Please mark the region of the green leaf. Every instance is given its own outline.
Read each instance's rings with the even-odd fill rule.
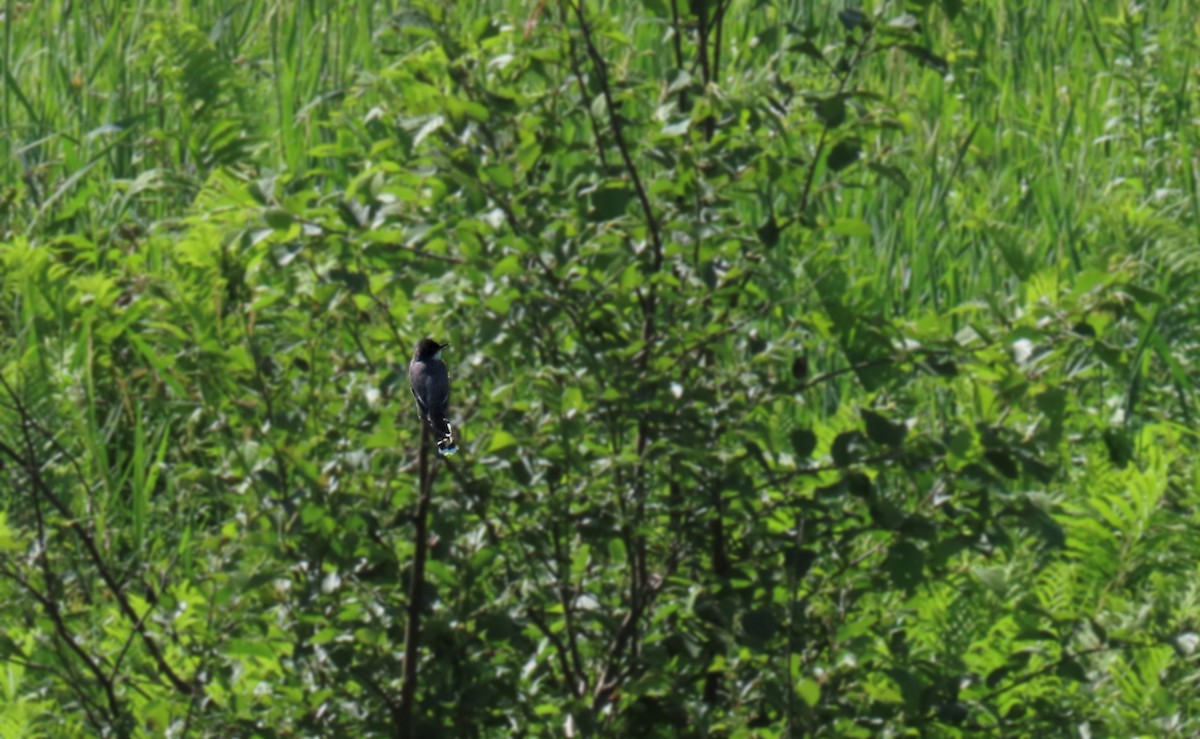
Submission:
[[[984,457],[991,463],[994,468],[1007,478],[1015,480],[1019,477],[1019,471],[1015,461],[1011,455],[1005,450],[996,448],[985,450]]]
[[[224,650],[227,655],[243,657],[252,657],[264,660],[270,663],[277,662],[277,656],[270,645],[261,641],[254,641],[242,639],[234,639],[227,644]]]
[[[790,434],[790,440],[796,455],[801,459],[805,459],[810,458],[817,445],[817,437],[811,430],[805,429],[795,429]]]
[[[853,237],[868,238],[872,236],[872,230],[870,226],[862,220],[845,218],[838,218],[834,222],[828,229],[829,233]]]
[[[864,409],[861,414],[866,426],[867,437],[877,444],[894,447],[900,446],[906,437],[909,428],[904,424],[893,423],[880,414]]]
[[[835,439],[831,448],[831,455],[835,464],[842,467],[852,465],[863,452],[863,435],[857,431],[849,431],[839,434]]]
[[[905,173],[897,166],[873,161],[866,165],[870,170],[878,175],[882,178],[890,181],[899,186],[904,193],[908,194],[912,188],[911,182]]]
[[[796,43],[789,47],[789,51],[797,51],[817,61],[824,62],[825,58],[821,50],[810,40],[805,40]]]
[[[666,0],[643,0],[643,6],[649,10],[652,15],[661,18],[669,17],[670,13]]]
[[[963,8],[963,0],[940,0],[942,9],[950,20],[954,20],[961,12]]]
[[[856,28],[871,29],[871,23],[867,15],[860,10],[852,9],[838,11],[838,18],[846,30],[850,31]]]
[[[586,570],[589,564],[591,551],[589,545],[584,544],[575,549],[572,555],[571,570],[573,575],[577,577],[583,574]]]
[[[899,46],[904,52],[918,60],[921,65],[932,69],[943,75],[949,73],[949,64],[946,59],[933,53],[925,47],[913,44],[904,44]]]
[[[972,568],[972,573],[994,594],[999,597],[1006,597],[1008,590],[1008,581],[1004,570],[999,567],[981,567]]]
[[[0,553],[10,552],[19,548],[21,544],[18,540],[13,531],[7,524],[7,515],[5,511],[0,510]],[[3,469],[3,464],[0,464],[0,469]]]
[[[901,541],[890,549],[883,566],[896,587],[911,591],[922,581],[925,558],[925,554],[912,543]]]
[[[287,211],[280,209],[269,209],[264,214],[264,219],[268,226],[273,229],[279,231],[288,229],[295,221],[295,217]]]
[[[1073,657],[1068,656],[1061,659],[1056,667],[1055,671],[1058,676],[1071,681],[1082,683],[1087,683],[1088,679],[1086,671]]]
[[[801,698],[810,708],[816,706],[820,700],[821,689],[819,683],[809,678],[805,678],[796,683],[796,689],[797,693]]]
[[[318,646],[332,642],[338,635],[342,633],[340,629],[333,627],[327,627],[314,634],[308,641],[309,645]]]
[[[617,538],[611,538],[608,543],[607,548],[609,557],[612,562],[622,563],[626,561],[627,557],[627,549],[624,540]]]
[[[765,247],[772,248],[778,244],[779,238],[781,232],[778,224],[774,216],[770,216],[757,230],[758,238]]]
[[[1135,284],[1127,284],[1122,287],[1122,291],[1135,299],[1140,304],[1145,306],[1164,305],[1167,301],[1166,297],[1159,292],[1145,288]]]
[[[829,153],[827,161],[829,167],[834,171],[840,171],[845,169],[855,163],[860,158],[861,150],[858,144],[849,140],[844,140],[836,144]]]
[[[506,165],[496,165],[486,168],[484,171],[487,177],[491,182],[504,189],[508,189],[512,187],[514,183],[513,171],[511,167]]]
[[[836,128],[844,122],[846,115],[845,97],[841,95],[836,95],[818,100],[816,107],[816,113],[820,120],[824,123],[827,128]]]
[[[129,341],[155,370],[159,377],[171,390],[174,395],[179,398],[186,398],[188,393],[185,387],[177,380],[174,372],[168,363],[170,359],[162,356],[154,350],[153,346],[139,335],[134,333],[127,333],[126,336]]]
[[[488,453],[504,451],[516,446],[517,442],[515,437],[506,431],[500,430],[494,434],[487,449]]]
[[[620,183],[608,183],[591,192],[589,198],[591,206],[591,210],[589,214],[590,220],[597,222],[613,220],[625,214],[627,206],[633,198],[633,193],[631,189]]]

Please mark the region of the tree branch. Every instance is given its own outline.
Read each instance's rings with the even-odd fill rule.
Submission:
[[[422,423],[421,446],[419,460],[419,484],[420,490],[415,518],[414,545],[414,558],[409,582],[407,612],[404,634],[404,655],[400,703],[395,712],[398,721],[397,734],[402,737],[417,737],[413,716],[418,674],[420,626],[421,614],[424,607],[424,574],[428,551],[428,519],[431,502],[434,472],[431,468],[432,431]]]

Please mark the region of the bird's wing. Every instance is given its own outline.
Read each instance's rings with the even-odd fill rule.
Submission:
[[[435,409],[444,416],[449,413],[450,397],[450,385],[447,367],[444,363],[439,363],[437,370],[431,379],[431,383],[441,401],[440,407]]]
[[[416,390],[410,386],[410,390],[417,405],[419,413],[423,418],[428,415],[427,410],[426,410],[417,394]]]
[[[424,365],[414,364],[410,366],[409,380],[410,378],[410,390],[417,404],[420,415],[423,419],[428,417],[428,410],[422,402],[421,397],[423,394],[427,394],[428,376],[427,368]]]

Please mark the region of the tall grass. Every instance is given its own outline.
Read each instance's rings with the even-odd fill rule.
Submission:
[[[830,216],[865,218],[873,235],[846,245],[853,263],[883,271],[897,310],[954,305],[979,294],[1009,291],[1041,269],[1081,270],[1085,264],[1124,253],[1143,258],[1150,242],[1129,222],[1140,213],[1170,213],[1170,231],[1185,240],[1197,234],[1200,199],[1196,184],[1196,81],[1192,72],[1199,26],[1187,3],[1059,2],[1031,4],[993,0],[972,4],[959,19],[925,29],[935,48],[947,50],[953,72],[948,81],[895,54],[878,57],[862,87],[884,90],[919,113],[906,119],[904,135],[875,145],[907,149],[911,191],[868,186],[837,204]],[[336,139],[336,111],[370,111],[370,79],[393,63],[395,31],[405,24],[403,6],[388,2],[298,3],[141,0],[135,3],[5,2],[4,77],[0,146],[5,191],[4,230],[40,239],[82,237],[111,244],[123,230],[145,228],[181,213],[215,164],[343,180],[352,175],[338,156],[313,156]],[[739,2],[729,12],[726,57],[756,53],[762,31],[778,23],[818,24],[831,33],[832,4],[790,2],[764,7]],[[170,26],[166,40],[173,44],[190,23],[223,61],[217,96],[204,112],[187,92],[187,59],[163,59],[152,41],[156,24]],[[666,25],[640,16],[623,1],[609,1],[604,12],[626,20],[623,66],[633,73],[659,75],[670,56],[645,52],[666,41]],[[534,16],[534,4],[509,1],[459,5],[452,10],[465,27],[483,17],[520,24]],[[241,141],[207,162],[195,160],[207,134],[210,148]],[[900,3],[878,4],[886,17],[901,13]],[[555,23],[553,4],[539,22]],[[190,149],[174,140],[192,136]]]
[[[870,238],[844,238],[839,248],[853,273],[872,276],[879,297],[896,315],[916,317],[969,303],[1002,301],[1043,272],[1072,283],[1073,275],[1128,257],[1162,269],[1165,291],[1171,275],[1188,274],[1198,260],[1193,249],[1200,227],[1195,61],[1200,22],[1188,3],[1034,2],[974,2],[953,23],[935,12],[923,34],[951,63],[946,78],[895,52],[876,57],[856,83],[861,89],[886,91],[901,111],[901,133],[867,142],[867,156],[895,153],[908,187],[882,183],[863,169],[862,188],[823,203],[827,219],[852,218],[870,225]],[[422,42],[403,3],[362,1],[301,3],[140,0],[134,3],[5,2],[0,234],[56,243],[74,258],[103,261],[111,248],[132,249],[146,230],[168,228],[189,207],[213,168],[228,167],[250,176],[280,174],[288,187],[344,188],[357,175],[362,155],[351,155],[379,102],[377,82],[407,49]],[[813,62],[786,46],[782,25],[820,28],[819,42],[839,33],[836,3],[781,2],[765,5],[738,0],[727,14],[723,67],[772,54],[799,70]],[[597,9],[620,23],[625,42],[612,47],[614,67],[628,75],[660,80],[674,75],[668,25],[624,0],[605,0]],[[494,0],[441,8],[461,29],[484,28],[488,20],[519,26],[535,17],[536,3]],[[550,2],[537,21],[545,26],[563,22],[562,9]],[[720,84],[770,86],[771,80],[729,74]],[[903,13],[902,3],[870,3],[886,19]],[[766,212],[746,205],[743,221],[761,223]],[[800,256],[804,247],[794,242],[785,260]]]
[[[59,394],[33,392],[86,466],[71,489],[72,515],[89,519],[107,555],[132,571],[172,548],[188,578],[216,557],[260,597],[275,597],[259,587],[299,558],[295,547],[316,546],[284,535],[295,522],[333,527],[344,522],[331,512],[366,500],[373,512],[405,503],[369,498],[392,483],[380,477],[343,490],[328,481],[329,470],[360,463],[339,447],[335,456],[309,455],[331,427],[379,411],[379,395],[395,391],[385,374],[403,320],[405,327],[480,320],[471,310],[449,318],[421,289],[492,284],[484,275],[458,274],[446,269],[424,283],[416,262],[283,272],[279,284],[240,278],[263,262],[285,266],[300,252],[345,249],[331,258],[348,264],[380,244],[406,250],[410,215],[427,235],[457,206],[416,192],[426,186],[420,173],[396,177],[385,195],[420,202],[362,240],[335,238],[357,194],[414,164],[403,160],[396,78],[403,73],[405,94],[422,95],[420,68],[396,61],[427,52],[439,61],[405,1],[166,0],[3,2],[3,93],[0,95],[0,277],[17,309],[0,313],[0,332],[11,328],[14,359],[38,364],[30,375]],[[1098,284],[1113,265],[1137,264],[1147,278],[1129,302],[1147,318],[1123,346],[1097,347],[1126,357],[1113,363],[1126,398],[1090,397],[1089,410],[1123,403],[1127,420],[1147,392],[1189,416],[1193,403],[1194,301],[1173,301],[1200,266],[1200,162],[1195,64],[1200,21],[1185,3],[979,0],[951,22],[935,10],[921,34],[949,63],[948,75],[895,51],[871,56],[851,88],[881,92],[895,102],[893,131],[862,134],[865,163],[895,165],[885,179],[865,166],[815,200],[817,221],[851,226],[841,232],[792,226],[763,258],[805,288],[821,281],[796,265],[832,253],[850,301],[898,324],[972,325],[978,311],[1002,332],[1023,311],[1039,309]],[[735,0],[727,16],[714,94],[803,96],[799,88],[828,71],[794,48],[798,28],[813,27],[818,45],[837,41],[841,3]],[[597,32],[617,84],[678,78],[668,24],[631,0],[592,0]],[[836,341],[816,341],[805,359],[836,380],[813,390],[804,404],[782,399],[769,427],[781,439],[789,431],[779,419],[822,429],[822,448],[859,421],[850,399],[863,397]],[[481,39],[498,25],[520,29],[537,11],[533,0],[429,4],[448,24]],[[831,321],[816,299],[791,314],[791,301],[753,329]],[[796,203],[770,202],[770,194],[741,199],[735,217],[752,228]],[[502,315],[515,297],[474,293],[455,304]],[[819,136],[794,136],[794,162],[821,162]],[[573,22],[560,3],[548,2],[537,22],[554,29]],[[390,421],[381,421],[371,448],[394,449],[398,434]],[[904,2],[866,4],[885,21],[904,12]],[[421,258],[458,260],[441,237]],[[310,242],[306,214],[333,215]],[[504,166],[491,192],[519,191]],[[488,453],[516,446],[512,433],[499,436]],[[1115,383],[1087,386],[1088,393],[1113,393]],[[272,398],[288,397],[288,413],[272,410]],[[243,634],[205,634],[213,645]],[[1152,366],[1171,375],[1140,382]],[[249,244],[240,263],[225,252]],[[458,273],[487,268],[466,259]],[[212,585],[237,593],[241,580]],[[520,31],[502,36],[503,43],[521,43]],[[154,522],[169,519],[179,528],[165,531]]]

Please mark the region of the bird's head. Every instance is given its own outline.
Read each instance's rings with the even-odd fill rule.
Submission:
[[[414,360],[419,361],[427,361],[436,359],[440,359],[440,354],[443,349],[451,344],[448,343],[441,344],[429,338],[424,338],[418,344],[414,356]]]

